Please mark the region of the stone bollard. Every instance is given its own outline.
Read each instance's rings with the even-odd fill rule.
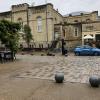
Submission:
[[[60,72],[57,72],[55,75],[55,79],[56,83],[63,83],[64,79],[64,73]]]
[[[100,81],[98,77],[96,76],[91,76],[89,79],[90,85],[93,87],[99,87]]]

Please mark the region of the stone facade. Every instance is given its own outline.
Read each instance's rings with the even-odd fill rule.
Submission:
[[[83,39],[86,34],[90,34],[90,31],[93,36],[94,36],[94,40],[96,40],[96,35],[93,34],[99,34],[100,32],[100,28],[99,30],[100,24],[98,13],[98,11],[94,11],[89,13],[81,13],[77,15],[70,14],[66,16],[62,16],[58,11],[54,9],[53,5],[50,3],[42,5],[36,6],[31,6],[26,3],[22,4],[16,5],[12,5],[11,10],[11,11],[0,13],[0,20],[4,19],[7,20],[15,22],[19,22],[20,23],[22,27],[20,33],[19,31],[21,39],[20,40],[20,44],[24,46],[25,47],[27,46],[25,42],[22,37],[24,35],[23,30],[24,25],[29,25],[31,29],[33,38],[33,41],[31,41],[30,46],[35,48],[39,48],[42,46],[43,48],[47,48],[49,43],[50,46],[52,42],[53,41],[59,38],[61,39],[64,38],[66,42],[66,44],[69,50],[73,50],[74,47],[78,45],[84,44],[84,39]]]
[[[69,23],[73,23],[82,22],[93,21],[97,21],[98,17],[98,11],[94,11],[92,12],[88,13],[90,12],[86,13],[80,13],[77,15],[70,14],[66,16],[64,16],[64,22]]]
[[[66,43],[67,46],[69,50],[73,50],[77,45],[81,45],[84,44],[83,35],[87,33],[86,32],[89,30],[84,30],[84,26],[85,28],[88,24],[89,27],[89,24],[94,24],[94,30],[91,31],[93,32],[92,35],[93,34],[95,33],[93,31],[95,30],[95,32],[98,31],[100,25],[98,24],[100,23],[99,20],[98,11],[92,11],[94,12],[86,13],[81,13],[77,15],[74,15],[70,14],[66,16],[63,16],[63,23],[57,24],[55,26],[55,34],[57,33],[61,34],[60,36],[65,39]],[[57,29],[58,27],[58,31]]]
[[[17,22],[21,23],[22,27],[21,32],[20,31],[21,35],[25,34],[23,32],[23,28],[25,24],[28,24],[30,26],[32,33],[33,37],[33,41],[31,42],[31,46],[32,45],[38,48],[40,46],[38,45],[43,45],[44,48],[54,40],[54,24],[60,23],[63,22],[63,17],[59,12],[54,9],[52,4],[48,3],[47,5],[31,6],[31,7],[26,3],[22,4],[16,5],[12,5],[12,7],[11,11],[7,12],[0,13],[0,20],[4,19],[7,20],[15,22]],[[26,46],[25,41],[24,41],[21,36],[20,43],[20,44],[24,45],[25,48]]]
[[[90,22],[86,23],[88,22],[82,24],[82,44],[87,44],[85,43],[90,42],[91,45],[94,44],[98,46],[96,47],[99,47],[100,49],[100,21],[93,21],[95,22]],[[84,37],[88,35],[89,35],[93,38],[89,39],[88,40],[88,41],[83,39],[85,38]],[[93,43],[93,42],[94,42],[95,43]],[[92,44],[91,44],[91,43],[92,43]]]
[[[64,33],[65,31],[64,36],[66,37],[64,37],[68,45],[67,48],[68,46],[69,50],[73,50],[75,46],[76,47],[77,45],[81,45],[85,43],[84,42],[83,36],[90,33],[87,32],[91,31],[92,33],[90,34],[94,34],[99,31],[100,23],[98,13],[98,11],[92,11],[94,12],[86,13],[81,13],[77,15],[74,15],[70,14],[66,16],[64,16]],[[91,28],[92,26],[93,28],[93,30],[90,30],[86,29],[87,26]],[[96,38],[93,39],[96,40]]]

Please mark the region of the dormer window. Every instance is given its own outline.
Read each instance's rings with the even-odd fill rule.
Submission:
[[[72,14],[69,14],[69,16],[72,16]]]

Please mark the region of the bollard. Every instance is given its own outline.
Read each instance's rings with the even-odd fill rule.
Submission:
[[[90,85],[93,87],[99,87],[100,81],[98,77],[96,76],[91,76],[89,79]]]
[[[56,84],[57,83],[63,83],[64,79],[64,73],[60,72],[57,72],[55,75]]]

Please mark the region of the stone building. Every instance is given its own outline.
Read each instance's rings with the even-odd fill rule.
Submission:
[[[88,43],[92,46],[96,46],[96,47],[100,48],[100,21],[93,21],[91,22],[86,22],[82,24],[82,44],[84,44]],[[90,38],[85,38],[88,37]]]
[[[100,22],[98,14],[98,11],[88,12],[82,12],[72,13],[68,15],[64,16],[61,15],[58,11],[59,10],[55,10],[52,4],[50,3],[42,5],[36,6],[31,6],[26,3],[22,4],[16,5],[12,5],[11,10],[11,11],[4,12],[0,13],[0,20],[4,19],[7,20],[15,22],[19,22],[21,25],[21,29],[19,33],[20,33],[20,45],[24,45],[22,46],[26,47],[26,44],[22,37],[24,35],[23,28],[26,24],[30,26],[33,38],[33,39],[30,44],[30,47],[39,48],[41,47],[46,48],[52,44],[52,41],[57,40],[59,37],[60,39],[64,38],[66,42],[66,44],[69,50],[73,50],[75,46],[85,44],[85,36],[89,35],[93,36],[92,40],[99,41],[100,41],[100,31],[99,26],[100,28]]]
[[[61,23],[63,22],[63,17],[59,12],[54,9],[52,4],[48,3],[46,6],[46,4],[37,6],[30,6],[26,3],[22,4],[16,5],[12,5],[11,10],[11,11],[0,13],[0,20],[4,19],[7,20],[15,22],[19,22],[20,23],[22,27],[20,33],[21,35],[25,34],[23,32],[23,28],[26,24],[30,26],[33,38],[33,40],[30,45],[30,46],[38,48],[42,46],[43,47],[45,48],[46,47],[54,40],[54,24]],[[20,43],[20,44],[24,46],[25,48],[26,46],[25,41],[24,41],[21,36]]]
[[[99,30],[100,32],[99,26],[100,28],[100,20],[98,15],[98,11],[94,11],[92,12],[80,12],[72,13],[66,16],[64,16],[64,24],[61,26],[65,27],[63,28],[64,32],[63,30],[63,36],[65,39],[67,43],[69,50],[73,50],[77,45],[84,45],[85,43],[85,41],[91,40],[91,43],[94,41],[99,41],[100,39],[100,34]],[[91,39],[90,38],[86,38],[85,40],[84,36],[90,35],[89,34],[94,37],[93,39],[91,36]]]

